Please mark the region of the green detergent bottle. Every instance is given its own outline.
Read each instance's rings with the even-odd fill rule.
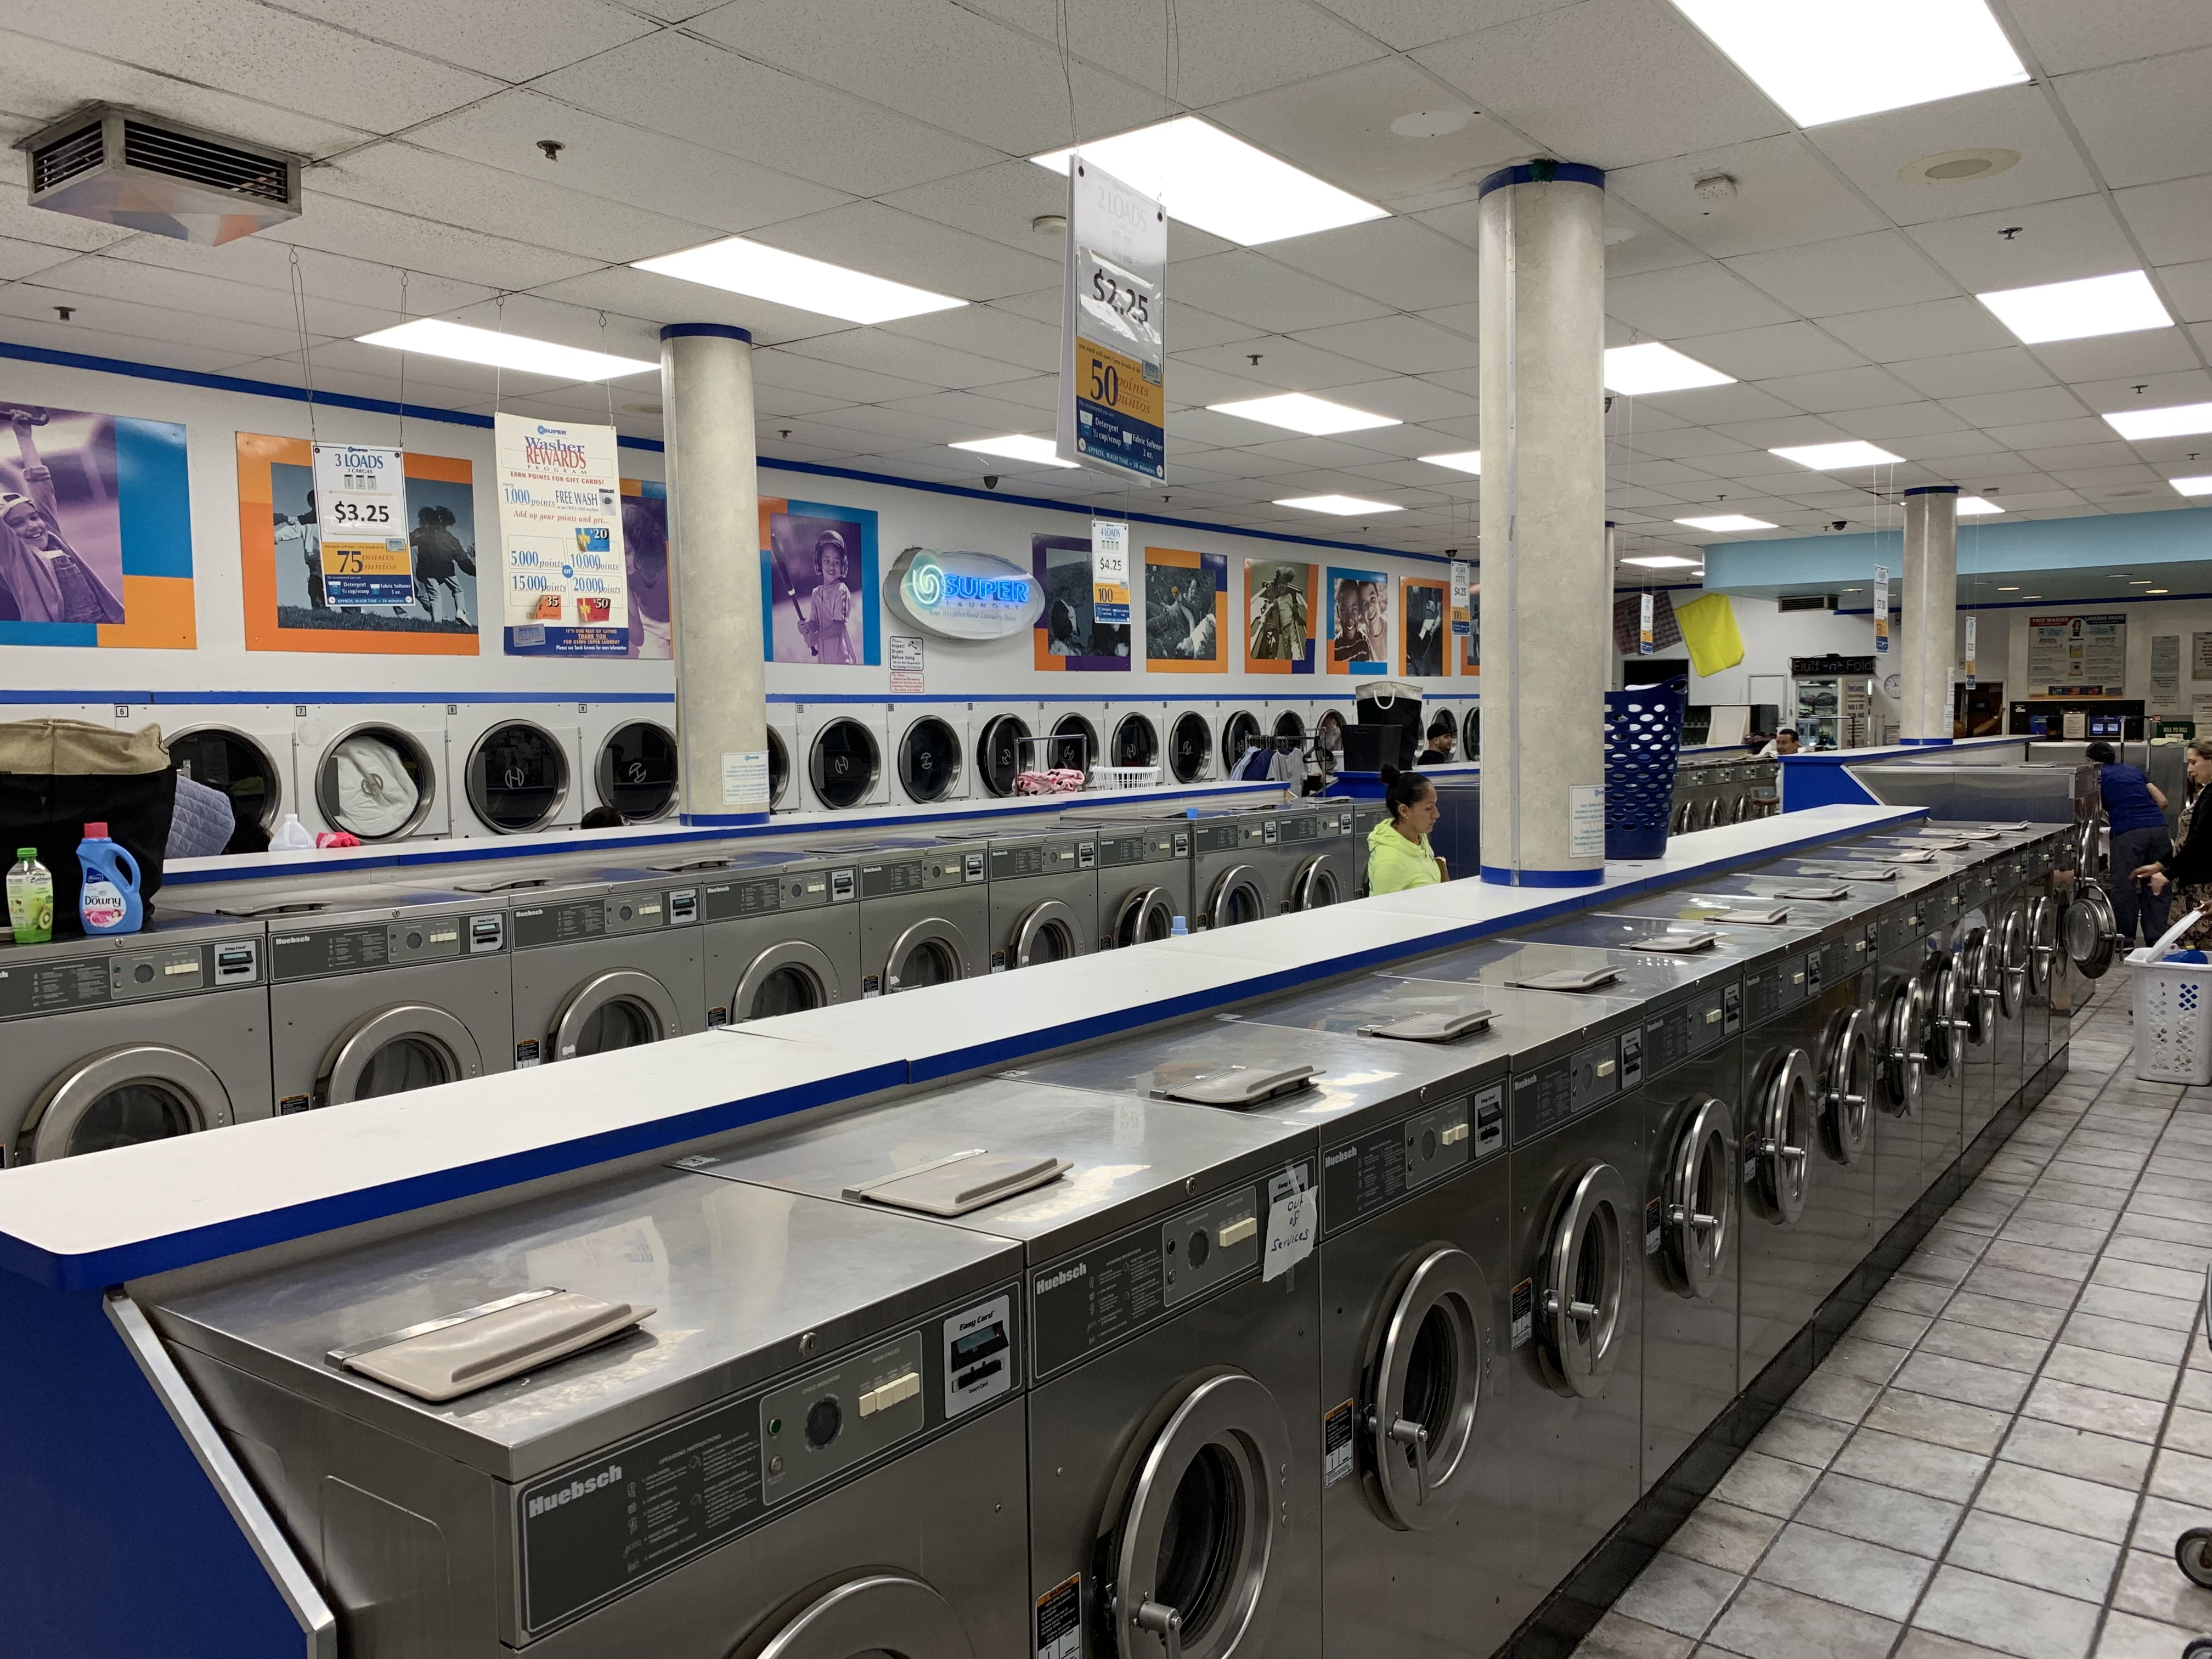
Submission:
[[[38,860],[35,848],[18,848],[19,861],[10,870],[6,878],[7,910],[15,944],[26,945],[48,942],[53,935],[54,885],[51,871]]]

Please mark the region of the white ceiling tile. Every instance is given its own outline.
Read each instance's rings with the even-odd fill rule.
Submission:
[[[1613,414],[1617,423],[1630,411],[1656,410],[1663,416],[1710,426],[1726,422],[1787,417],[1800,413],[1789,404],[1755,386],[1740,384],[1663,394],[1639,399],[1615,398]]]
[[[2116,216],[2100,195],[2086,196],[1922,224],[1907,232],[1963,287],[1973,294],[2103,275],[2138,268],[2141,263]]]
[[[1723,258],[1881,229],[1882,219],[1796,134],[1784,134],[1622,169],[1609,174],[1606,186],[1705,253]],[[1725,198],[1701,198],[1694,187],[1698,180],[1720,174],[1735,179],[1735,194]]]
[[[65,271],[49,270],[37,280],[47,285],[65,284],[81,293],[155,307],[183,316],[198,315],[268,326],[289,324],[292,315],[291,296],[277,295],[260,285],[100,256],[77,257]],[[396,323],[398,288],[396,280],[390,283],[382,307],[368,307],[332,301],[313,294],[306,295],[307,326],[312,335],[353,337]],[[48,260],[72,258],[49,248],[43,251]],[[9,249],[24,245],[0,244],[0,261],[4,261]]]
[[[1848,436],[1839,426],[1822,417],[1795,414],[1784,416],[1719,424],[1716,429],[1747,447],[1763,452],[1786,446],[1838,442]],[[1810,474],[1810,469],[1802,469],[1769,456],[1765,470],[1782,475],[1796,483]]]
[[[994,305],[973,305],[950,311],[933,313],[880,325],[879,333],[920,340],[1012,364],[1036,374],[1054,374],[1059,368],[1062,343],[1059,331]]]
[[[97,262],[68,248],[0,237],[0,280],[15,280],[80,260],[88,264]],[[81,283],[85,279],[72,274],[71,280]]]
[[[2054,476],[2060,471],[2124,464],[2134,459],[2126,445],[2117,442],[2082,442],[2069,444],[2055,444],[2045,447],[2023,446],[2021,452],[2023,457]]]
[[[1860,356],[1811,323],[1795,322],[1687,337],[1670,336],[1670,342],[1692,358],[1740,379],[1759,380],[1864,367]]]
[[[1060,261],[1030,253],[872,202],[855,202],[821,213],[764,228],[755,240],[805,255],[968,300],[997,299],[1035,291],[1042,283],[1060,281]]]
[[[1606,295],[1606,313],[1650,337],[1668,341],[1793,320],[1792,314],[1717,263],[1705,263],[1608,279]]]
[[[2034,349],[2051,371],[2067,383],[2189,372],[2201,368],[2200,360],[2185,331],[2179,327],[2132,331],[2125,334],[2041,344]]]
[[[2116,188],[2201,173],[2212,148],[2212,114],[2203,94],[2208,77],[2212,76],[2212,46],[2057,76],[2052,83],[2108,184]]]
[[[961,436],[981,436],[1019,432],[1049,436],[1053,427],[1051,410],[1041,410],[999,397],[1000,387],[987,387],[976,392],[940,391],[888,401],[886,407],[953,422],[963,428]]]
[[[757,346],[770,346],[849,328],[846,322],[617,264],[538,287],[538,294],[578,305],[603,308],[664,324],[678,322],[718,323],[747,328]]]
[[[1616,435],[1613,441],[1626,452],[1654,458],[1694,460],[1700,457],[1740,453],[1741,447],[1735,441],[1720,433],[1701,426],[1680,427],[1626,432]]]
[[[989,397],[994,400],[1028,408],[1036,415],[1050,416],[1057,412],[1059,375],[1053,374],[1038,375],[1012,381],[991,385],[986,390]]]
[[[1170,375],[1186,364],[1223,373],[1264,386],[1294,391],[1328,391],[1333,401],[1347,402],[1334,388],[1375,379],[1374,366],[1287,337],[1271,335],[1222,346],[1175,352]],[[1261,359],[1255,366],[1249,359],[1255,354]]]
[[[1392,309],[1271,261],[1255,252],[1240,250],[1177,264],[1170,271],[1171,293],[1204,309],[1275,333],[1293,333],[1385,314]]]
[[[1957,288],[1913,243],[1894,231],[1884,230],[1848,237],[1815,241],[1727,259],[1729,268],[1790,308],[1811,318],[1952,297]]]
[[[818,336],[788,348],[793,352],[951,389],[970,389],[1029,378],[1029,372],[1018,366],[872,328],[852,328],[842,332]]]
[[[1401,52],[1575,4],[1578,0],[1319,0],[1327,9]]]
[[[1749,449],[1738,447],[1690,458],[1686,464],[1697,472],[1717,479],[1740,480],[1771,476],[1778,465],[1774,458],[1762,449]],[[1729,434],[1715,434],[1716,437],[1732,446],[1740,444],[1740,439]]]
[[[1202,407],[1182,409],[1170,408],[1166,422],[1171,454],[1176,442],[1188,441],[1208,446],[1207,469],[1242,474],[1249,467],[1249,476],[1259,477],[1289,470],[1288,465],[1267,459],[1265,465],[1255,465],[1245,447],[1255,441],[1255,428],[1253,423]]]
[[[503,291],[526,290],[591,270],[601,263],[594,258],[487,234],[469,227],[399,212],[332,195],[318,195],[310,191],[307,213],[261,234],[267,240],[437,275]]]
[[[2053,420],[2006,426],[1990,426],[1982,428],[1995,441],[2015,451],[2039,467],[2051,464],[2040,459],[2057,448],[2100,445],[2112,440],[2112,428],[2100,420],[2086,416],[2065,420]]]
[[[1759,380],[1761,388],[1808,412],[1818,414],[1893,405],[1910,397],[1909,390],[1881,368],[1863,367]]]
[[[2043,70],[2055,75],[2212,44],[2212,12],[2197,0],[2129,0],[2124,8],[2084,6],[2074,0],[2010,0],[2008,8]]]
[[[2191,177],[2117,191],[2115,200],[2154,264],[2212,258],[2212,173],[2202,173]]]
[[[1984,428],[2011,428],[2033,423],[2077,420],[2084,412],[2080,398],[2062,386],[1943,399],[1944,406],[1971,425]]]
[[[1923,434],[1966,431],[1967,423],[1937,403],[1926,400],[1839,410],[1830,416],[1834,423],[1853,436],[1873,441],[1892,438],[1919,438]],[[1925,453],[1923,445],[1914,443],[1915,454]]]
[[[1401,311],[1429,311],[1477,301],[1475,252],[1412,219],[1393,217],[1287,240],[1266,247],[1267,257]]]
[[[1352,468],[1359,476],[1385,483],[1441,493],[1460,501],[1474,501],[1479,497],[1480,480],[1473,477],[1457,474],[1415,459],[1398,459]]]
[[[1056,261],[1061,257],[1064,233],[1058,230],[1041,233],[1032,228],[1034,220],[1042,215],[1066,215],[1069,194],[1067,179],[1024,160],[1004,161],[888,194],[880,198],[889,206]]]
[[[2054,469],[2051,475],[2062,485],[2086,493],[2095,488],[2160,481],[2160,475],[2151,468],[2131,459],[2086,467]]]
[[[2039,86],[2002,88],[1821,126],[1809,137],[1877,206],[1901,225],[1973,214],[2082,194],[2096,185]],[[1901,177],[1901,170],[1923,157],[1961,149],[1994,147],[2015,150],[2022,158],[2015,166],[1979,179],[1923,184]]]
[[[2071,490],[2053,489],[2050,490],[2026,492],[2017,495],[2007,495],[2003,502],[2008,511],[2037,511],[2063,507],[2077,507],[2082,504],[2081,497]]]
[[[1388,316],[1309,331],[1301,337],[1310,343],[1403,374],[1418,374],[1458,368],[1473,368],[1479,360],[1474,341],[1413,317]]]
[[[777,417],[817,415],[845,405],[845,400],[790,388],[772,386],[757,380],[755,387],[755,408],[763,426],[772,426]]]
[[[1883,363],[2014,344],[2014,337],[1985,308],[1974,301],[1962,298],[1884,308],[1831,318],[1823,324],[1827,330],[1868,357]]]
[[[1166,393],[1169,408],[1218,404],[1271,395],[1281,388],[1205,364],[1178,358],[1171,361],[1167,370]],[[1252,441],[1250,424],[1246,422],[1247,436],[1241,441]],[[1261,426],[1260,431],[1282,430]]]
[[[939,445],[978,434],[969,423],[895,405],[854,405],[820,416],[821,422],[914,444]]]
[[[270,355],[296,347],[297,331],[272,306],[264,320],[257,322],[186,313],[88,292],[57,281],[33,278],[0,285],[0,316],[34,321],[55,320],[57,306],[69,306],[76,313],[74,325],[145,341],[185,340],[234,358]],[[9,332],[12,338],[18,332],[11,325]]]
[[[2051,385],[2053,380],[2025,347],[2012,346],[1889,363],[1889,371],[1919,392],[1934,398],[1956,397]]]
[[[1267,329],[1247,322],[1217,315],[1188,303],[1178,287],[1175,270],[1171,268],[1170,276],[1170,319],[1167,325],[1170,350],[1198,349],[1210,346],[1269,337]],[[1059,299],[1054,294],[1051,326],[1059,331]]]
[[[756,349],[752,356],[755,381],[769,386],[788,387],[840,399],[849,404],[875,403],[927,394],[935,390],[926,384],[806,356],[787,349]]]
[[[872,196],[977,168],[1005,158],[983,146],[685,34],[663,32],[541,79],[536,89],[590,109],[856,195]]]
[[[1607,477],[1631,486],[1674,490],[1705,490],[1713,487],[1714,474],[1675,460],[1654,459],[1626,460],[1607,466]]]
[[[2083,380],[2069,381],[2070,387],[2083,402],[2098,410],[2120,410],[2133,404],[2146,408],[2179,404],[2212,402],[2212,374],[2199,368],[2178,372],[2127,376],[2112,380]],[[2191,447],[2203,448],[2202,440],[2191,440]]]
[[[1451,417],[1442,414],[1425,420],[1344,434],[1342,441],[1357,447],[1403,459],[1443,452],[1462,447],[1433,422]],[[1401,380],[1394,384],[1415,389],[1406,395],[1404,407],[1420,407],[1426,397],[1449,396],[1417,380]],[[1438,489],[1444,488],[1450,474],[1438,471],[1433,482]]]
[[[1955,423],[1948,428],[1903,431],[1893,429],[1888,422],[1866,418],[1886,411],[1854,411],[1837,417],[1837,424],[1856,435],[1879,442],[1895,440],[1906,440],[1916,460],[1929,464],[1948,461],[1954,467],[1969,458],[1978,469],[1985,461],[2003,453],[1996,442],[1980,433]],[[1942,418],[1944,412],[1937,409],[1933,418]],[[1912,405],[1911,410],[1926,409],[1932,405]],[[1897,422],[1901,425],[1916,423],[1908,419]]]
[[[2179,319],[2185,322],[2212,320],[2212,258],[2186,264],[2165,265],[2154,272],[2154,279]]]
[[[333,29],[356,33],[411,52],[422,52],[431,42],[436,58],[504,82],[519,82],[590,57],[650,32],[653,24],[605,0],[568,0],[550,9],[532,0],[475,0],[458,8],[441,0],[384,0],[367,8],[342,0],[281,0],[282,9],[316,19]]]
[[[1561,158],[1613,168],[1752,139],[1786,130],[1788,122],[1679,12],[1662,0],[1587,0],[1578,6],[1498,26],[1414,52],[1416,60],[1468,93],[1486,112],[1530,135]],[[1667,87],[1663,100],[1650,97],[1651,88]]]

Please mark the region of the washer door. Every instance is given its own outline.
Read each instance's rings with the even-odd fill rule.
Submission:
[[[1926,1021],[1921,1045],[1925,1072],[1939,1077],[1948,1075],[1960,1048],[1966,1024],[1963,1006],[1963,981],[1946,956],[1932,956],[1921,974]]]
[[[1155,886],[1133,890],[1122,900],[1111,925],[1111,948],[1123,948],[1138,944],[1170,938],[1175,909],[1166,889]]]
[[[1966,1039],[1973,1047],[1985,1046],[1994,1029],[1998,978],[1990,938],[1985,927],[1972,927],[1954,954],[1954,971],[1960,983]]]
[[[1222,725],[1220,748],[1224,778],[1231,775],[1237,763],[1251,743],[1258,741],[1261,732],[1259,720],[1249,711],[1238,710],[1228,716]]]
[[[1343,896],[1334,860],[1324,854],[1307,860],[1297,871],[1291,887],[1291,908],[1297,911],[1317,909],[1339,902]]]
[[[405,1004],[382,1009],[356,1021],[332,1045],[320,1070],[314,1097],[317,1106],[330,1106],[433,1086],[483,1074],[482,1052],[466,1025],[448,1011],[424,1004]]]
[[[1119,767],[1150,767],[1157,763],[1158,757],[1158,736],[1152,720],[1140,714],[1133,714],[1124,717],[1115,727],[1111,749],[1111,764]]]
[[[1698,1099],[1669,1155],[1664,1173],[1662,1245],[1676,1285],[1685,1297],[1711,1300],[1723,1284],[1736,1215],[1732,1123],[1728,1106],[1714,1097]]]
[[[1429,1530],[1445,1524],[1474,1477],[1474,1436],[1492,1358],[1490,1287],[1477,1262],[1457,1248],[1437,1245],[1414,1264],[1371,1334],[1365,1371],[1370,1394],[1363,1407],[1367,1490],[1382,1518],[1400,1530]]]
[[[1053,769],[1077,771],[1087,775],[1089,768],[1101,759],[1096,729],[1085,717],[1072,714],[1064,716],[1054,725],[1048,746],[1049,764]]]
[[[1750,1144],[1753,1188],[1767,1218],[1792,1225],[1802,1217],[1809,1189],[1811,1150],[1818,1133],[1814,1109],[1814,1066],[1803,1049],[1792,1048],[1768,1063],[1765,1077],[1755,1090]]]
[[[682,1018],[669,991],[655,976],[636,969],[616,969],[599,974],[575,988],[558,1012],[549,1036],[546,1060],[553,1061],[644,1045],[683,1034]]]
[[[2085,978],[2100,979],[2112,965],[2118,940],[2117,921],[2108,896],[2102,888],[2092,883],[2081,885],[2073,902],[2067,907],[2061,922],[2067,957]]]
[[[1059,899],[1047,899],[1036,903],[1020,916],[1007,940],[1005,965],[1010,969],[1066,960],[1084,953],[1074,912]]]
[[[2001,1011],[2007,1018],[2016,1018],[2027,1006],[2029,954],[2028,945],[2028,906],[2016,901],[2008,906],[1997,927],[1993,949]]]
[[[2076,876],[2089,882],[2100,879],[2107,872],[2108,855],[2100,823],[2095,820],[2084,820],[2078,823],[2072,836],[2072,865]]]
[[[771,811],[781,805],[789,784],[791,769],[789,753],[781,734],[771,728],[766,733],[768,747],[771,803]]]
[[[875,734],[856,720],[842,716],[827,723],[817,736],[809,756],[810,781],[817,798],[825,807],[842,811],[866,804],[881,776],[881,756]]]
[[[1012,795],[1018,778],[1024,769],[1023,746],[1031,736],[1025,722],[1010,714],[993,717],[985,726],[976,742],[980,778],[988,792],[997,798]]]
[[[1283,1527],[1291,1442],[1280,1408],[1267,1388],[1248,1375],[1232,1372],[1202,1382],[1170,1415],[1141,1461],[1109,1546],[1114,1579],[1109,1602],[1120,1659],[1255,1659],[1263,1649],[1281,1589],[1278,1540]]]
[[[843,1000],[843,990],[834,964],[822,950],[805,941],[787,940],[760,952],[742,975],[727,1004],[732,1022],[740,1023],[832,1005]]]
[[[465,784],[471,805],[479,820],[500,834],[524,833],[542,828],[557,814],[568,793],[570,779],[567,756],[556,738],[538,726],[525,722],[510,722],[486,733],[470,752]]]
[[[939,800],[951,794],[961,778],[963,759],[961,738],[948,722],[934,715],[918,719],[906,728],[898,747],[898,771],[902,787],[909,799],[921,803]]]
[[[957,1613],[935,1589],[917,1578],[899,1572],[880,1572],[842,1583],[807,1599],[799,1610],[738,1644],[730,1659],[856,1659],[894,1655],[898,1659],[975,1659],[975,1650]]]
[[[436,772],[419,742],[410,733],[391,726],[370,724],[350,729],[329,744],[318,763],[315,789],[320,815],[331,828],[352,833],[364,842],[392,840],[406,836],[427,817],[435,796]]]
[[[1304,721],[1296,711],[1285,710],[1277,717],[1273,728],[1274,736],[1283,738],[1303,738],[1305,734]]]
[[[196,781],[224,793],[230,799],[236,822],[274,829],[289,805],[276,762],[260,743],[245,734],[219,726],[179,732],[167,738],[166,748],[173,765],[188,772]]]
[[[634,823],[663,817],[674,805],[678,778],[678,751],[673,734],[658,724],[640,721],[621,726],[605,741],[596,759],[594,781],[599,804],[620,812]]]
[[[2045,995],[2050,988],[2053,965],[2059,950],[2057,908],[2051,894],[2038,894],[2029,903],[2025,927],[2025,950],[2028,990],[2034,996]]]
[[[1820,1113],[1824,1149],[1833,1160],[1847,1166],[1857,1164],[1866,1153],[1870,1133],[1875,1060],[1870,1016],[1863,1008],[1854,1007],[1832,1014],[1824,1030],[1820,1068]]]
[[[1918,975],[1905,975],[1892,981],[1880,1006],[1881,1021],[1881,1054],[1880,1068],[1882,1104],[1893,1116],[1910,1117],[1917,1114],[1922,1098],[1926,1057],[1922,1049],[1930,1015],[1925,985]]]
[[[932,917],[915,922],[900,934],[886,955],[883,979],[883,992],[893,994],[964,979],[969,954],[964,934],[950,921]]]
[[[1592,1161],[1575,1174],[1556,1210],[1537,1264],[1540,1353],[1546,1378],[1561,1393],[1590,1398],[1602,1392],[1605,1378],[1619,1358],[1627,1287],[1626,1229],[1627,1191],[1621,1176],[1611,1164]]]
[[[1325,762],[1325,769],[1334,772],[1340,767],[1343,751],[1346,720],[1342,714],[1335,710],[1328,710],[1322,714],[1316,726],[1316,747]],[[1440,711],[1437,719],[1448,722],[1451,720],[1449,711]]]
[[[1232,867],[1216,878],[1209,895],[1206,912],[1209,927],[1221,927],[1261,921],[1273,913],[1256,872],[1249,866],[1238,865]]]
[[[234,1107],[217,1074],[196,1056],[164,1044],[137,1043],[117,1046],[87,1057],[68,1068],[41,1091],[20,1129],[13,1158],[17,1164],[40,1162],[170,1138],[229,1124]]]
[[[1199,781],[1206,776],[1212,745],[1212,731],[1210,724],[1201,714],[1188,711],[1176,718],[1170,729],[1169,759],[1170,770],[1176,781],[1186,784]]]

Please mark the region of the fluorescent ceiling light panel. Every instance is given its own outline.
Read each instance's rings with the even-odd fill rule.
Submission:
[[[2142,270],[2134,270],[2106,276],[1981,294],[1976,297],[2025,343],[2048,343],[2166,327],[2173,322]]]
[[[1691,558],[1665,555],[1622,557],[1619,562],[1648,568],[1687,568],[1698,567],[1699,562]]]
[[[1742,514],[1717,514],[1679,519],[1673,521],[1678,524],[1710,532],[1723,532],[1773,529],[1778,527],[1772,523]]]
[[[856,323],[872,324],[963,307],[968,302],[734,236],[682,251],[635,262],[635,268]]]
[[[1419,457],[1424,463],[1478,476],[1481,473],[1481,453],[1480,449]]]
[[[1161,204],[1172,218],[1248,246],[1389,216],[1387,210],[1324,182],[1194,116],[1183,116],[1078,147],[1084,159]],[[1030,158],[1037,164],[1065,175],[1076,149],[1060,149]]]
[[[1735,378],[1707,366],[1660,342],[1648,342],[1633,345],[1607,349],[1603,355],[1603,383],[1607,390],[1621,395],[1639,396],[1736,383]]]
[[[1276,500],[1274,505],[1345,517],[1361,516],[1371,514],[1391,513],[1402,510],[1398,505],[1340,495],[1319,495]]]
[[[2185,496],[2195,496],[2212,495],[2212,474],[2176,478],[2169,481],[2177,492]]]
[[[1830,471],[1899,464],[1904,459],[1862,440],[1844,442],[1772,448],[1768,453],[1815,471]]]
[[[660,370],[659,362],[631,359],[434,319],[421,319],[356,337],[359,342],[498,368],[537,374],[568,381],[601,381]]]
[[[1316,436],[1394,426],[1402,423],[1399,419],[1355,409],[1298,392],[1208,406],[1211,410]]]
[[[1006,458],[1034,465],[1073,469],[1079,465],[1059,458],[1054,440],[1026,434],[1010,434],[953,442],[948,446],[955,449]]]
[[[1808,127],[2027,82],[2029,77],[1984,0],[1854,0],[1848,5],[1801,0],[1674,0],[1674,4],[1801,126]]]
[[[2123,437],[2132,441],[2212,433],[2212,402],[2160,408],[2105,413],[2102,417]]]
[[[1956,514],[1960,517],[1996,515],[2003,514],[2004,508],[1979,496],[1961,495],[1957,501]]]

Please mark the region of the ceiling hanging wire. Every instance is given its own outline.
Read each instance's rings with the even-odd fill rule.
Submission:
[[[407,404],[405,380],[408,353],[402,350],[398,355],[398,446],[404,454],[406,447],[405,426]],[[410,273],[403,268],[400,276],[399,325],[404,328],[409,319],[409,294]]]
[[[1073,84],[1072,58],[1072,27],[1070,12],[1071,0],[1055,0],[1055,32],[1061,58],[1068,106],[1070,141],[1071,147],[1079,143],[1075,97]]]
[[[609,379],[602,382],[605,392],[607,416],[606,422],[611,429],[617,426],[612,380]],[[601,331],[601,343],[603,349],[605,343],[605,334],[608,325],[607,316],[604,309],[597,313],[599,328]]]
[[[309,417],[311,446],[319,442],[314,389],[312,375],[310,346],[301,270],[297,249],[289,251],[289,276],[300,349],[302,381]]]
[[[501,411],[503,398],[503,367],[495,363],[495,416]],[[503,312],[506,295],[502,294],[495,297],[495,331],[504,334]]]

